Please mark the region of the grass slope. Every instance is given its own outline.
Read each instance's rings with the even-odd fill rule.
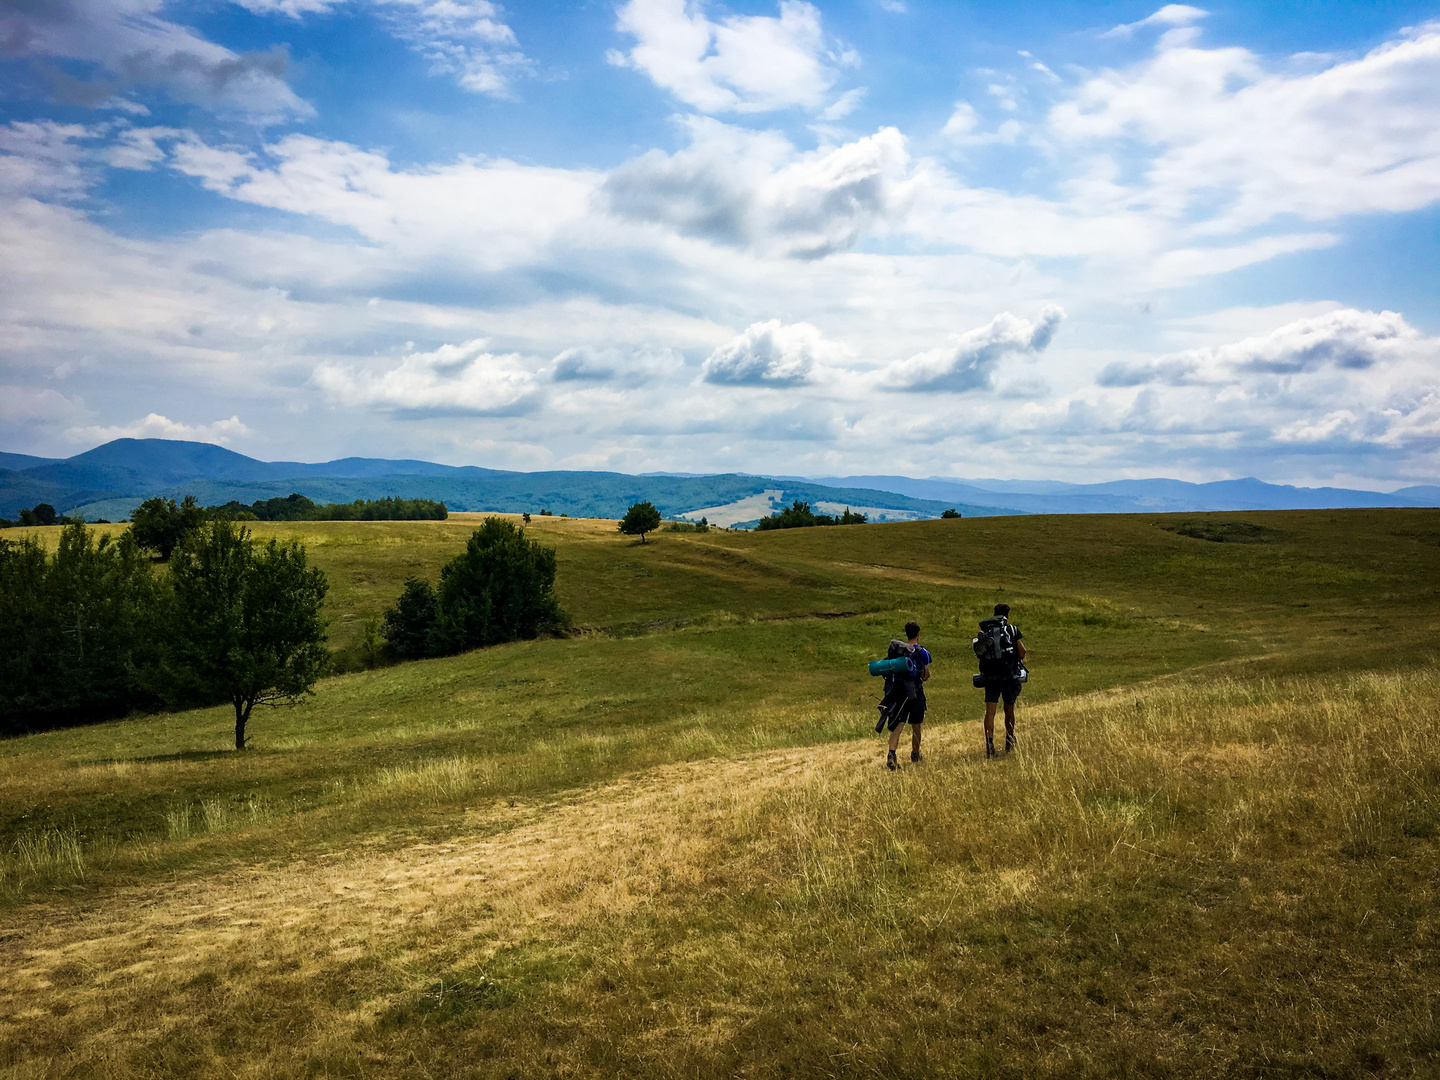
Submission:
[[[559,550],[561,599],[580,628],[576,635],[333,678],[303,707],[257,717],[255,752],[226,752],[226,711],[143,718],[0,743],[0,1077],[133,1076],[1417,1075],[1440,1068],[1434,892],[1440,805],[1439,512],[1394,510],[1222,515],[978,519],[751,534],[661,534],[644,546],[615,535],[613,523],[543,519],[531,528]],[[410,573],[434,574],[474,523],[257,525],[256,534],[302,538],[331,577],[331,622],[341,651]],[[876,687],[860,666],[913,614],[936,658],[924,764],[888,774],[871,728]],[[1020,754],[984,763],[968,644],[974,622],[1003,597],[1031,643],[1034,679],[1022,700]]]

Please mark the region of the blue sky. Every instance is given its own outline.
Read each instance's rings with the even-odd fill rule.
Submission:
[[[1158,475],[1395,487],[1440,479],[1440,3],[1189,5],[642,0],[508,4],[471,0],[67,0],[2,0],[0,13],[0,449],[63,456],[121,435],[202,438],[269,460],[398,455],[489,467],[1026,477],[1084,481]]]

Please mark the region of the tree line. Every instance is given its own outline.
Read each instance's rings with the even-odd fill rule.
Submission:
[[[295,704],[331,666],[322,608],[328,587],[323,571],[309,564],[304,546],[296,542],[257,541],[242,522],[195,519],[169,550],[169,573],[158,573],[135,524],[118,536],[101,535],[78,521],[65,527],[53,556],[35,537],[0,541],[0,736],[115,718],[137,710],[182,709],[227,703],[235,710],[235,747],[243,750],[254,706]],[[555,597],[556,552],[530,539],[510,521],[489,517],[441,572],[438,587],[418,578],[408,578],[395,605],[384,613],[384,633],[388,657],[398,660],[447,655],[558,630],[568,622]],[[175,508],[180,517],[199,511],[192,500]]]
[[[357,499],[349,503],[317,504],[303,495],[294,492],[289,496],[259,500],[247,505],[234,500],[222,505],[207,507],[205,512],[209,517],[241,521],[246,520],[275,521],[300,521],[447,520],[448,510],[444,501],[390,497],[371,500]]]
[[[237,749],[244,749],[246,724],[255,705],[293,703],[309,690],[329,662],[321,609],[327,589],[324,572],[308,565],[305,548],[296,542],[256,541],[243,526],[214,520],[191,531],[174,550],[168,573],[160,575],[131,528],[117,537],[99,535],[80,522],[66,525],[53,556],[33,537],[0,542],[0,733],[8,734],[112,718],[136,710],[178,709],[229,702],[235,709]]]
[[[792,505],[758,521],[755,528],[760,531],[808,527],[859,524],[867,523],[867,515],[860,513],[852,513],[848,506],[842,515],[836,516],[812,513],[810,504],[796,499]]]
[[[160,533],[180,533],[204,520],[250,521],[393,520],[447,520],[448,509],[443,501],[389,497],[371,500],[357,499],[349,503],[317,504],[306,496],[293,492],[290,496],[258,500],[246,505],[234,499],[224,504],[200,507],[194,496],[186,496],[179,504],[172,498],[154,497],[142,503],[130,515],[131,524],[141,524],[142,529],[158,529]],[[33,508],[19,510],[18,521],[0,517],[0,529],[18,526],[51,526],[81,521],[79,517],[62,517],[51,504],[39,503]],[[175,545],[172,541],[165,550],[164,559]]]

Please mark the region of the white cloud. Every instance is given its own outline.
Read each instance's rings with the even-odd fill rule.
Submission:
[[[836,343],[826,341],[819,330],[808,322],[784,325],[776,318],[766,322],[753,324],[741,334],[712,352],[702,365],[702,377],[707,382],[726,385],[785,387],[796,386],[809,382],[818,363],[837,357],[841,350]]]
[[[472,92],[503,96],[508,93],[512,77],[529,69],[530,61],[520,49],[512,28],[502,20],[500,6],[487,0],[373,0],[391,32],[408,43],[429,60],[435,73],[453,75],[461,87]]]
[[[1178,435],[1215,454],[1253,452],[1343,456],[1403,454],[1422,460],[1440,448],[1440,339],[1425,336],[1396,313],[1341,309],[1292,321],[1262,334],[1137,362],[1112,363],[1101,372],[1097,383],[1108,390],[1089,404],[1112,417],[1117,429],[1152,435]]]
[[[1005,356],[1017,354],[1038,354],[1047,348],[1066,313],[1058,306],[1047,305],[1035,324],[1006,312],[999,313],[986,325],[952,337],[949,344],[888,365],[881,373],[879,386],[893,390],[964,392],[991,388],[996,367]]]
[[[867,89],[863,87],[849,89],[819,115],[822,121],[836,121],[842,119],[851,113],[861,104],[867,93]]]
[[[289,57],[282,51],[237,53],[161,16],[163,0],[93,0],[85,3],[7,4],[0,12],[0,40],[7,43],[7,52],[29,57],[85,61],[99,65],[105,77],[93,83],[83,83],[59,71],[53,80],[75,104],[100,105],[127,86],[160,85],[176,100],[264,121],[311,114],[313,109],[294,94],[285,80]]]
[[[617,29],[637,39],[629,53],[611,52],[612,62],[636,69],[687,104],[703,112],[759,112],[791,107],[820,109],[837,76],[836,65],[854,59],[849,53],[827,50],[819,9],[801,0],[781,0],[778,17],[735,15],[712,21],[699,0],[630,0],[619,9]]]
[[[778,133],[752,133],[706,119],[691,122],[692,147],[671,155],[653,150],[613,170],[603,187],[611,209],[632,220],[666,225],[690,236],[787,255],[814,258],[851,248],[869,231],[885,231],[903,216],[913,186],[908,183],[909,161],[904,139],[894,127],[826,151],[800,154]]]
[[[1060,103],[1050,114],[1050,132],[1070,146],[1109,146],[1133,138],[1154,152],[1144,169],[1144,183],[1124,193],[1169,219],[1195,218],[1197,234],[1233,232],[1267,223],[1284,214],[1319,222],[1357,213],[1410,211],[1440,200],[1440,126],[1436,122],[1433,89],[1440,80],[1440,23],[1430,23],[1355,60],[1299,73],[1270,71],[1258,56],[1242,48],[1201,48],[1185,37],[1163,39],[1153,58],[1129,70],[1105,72],[1084,84],[1070,101]]]
[[[484,338],[457,345],[444,345],[434,351],[406,353],[397,366],[378,372],[361,370],[349,365],[327,363],[316,367],[311,380],[334,404],[386,410],[411,417],[511,415],[524,409],[537,384],[534,375],[515,354],[497,355],[486,350]]]
[[[414,251],[463,250],[467,263],[499,267],[533,254],[563,226],[584,217],[599,177],[583,171],[518,165],[512,162],[463,159],[451,165],[397,171],[382,153],[303,135],[290,135],[266,147],[265,158],[209,145],[192,136],[174,144],[171,161],[176,169],[201,181],[205,187],[244,202],[317,217],[352,228],[368,239]]]
[[[250,436],[255,433],[236,416],[208,424],[190,425],[175,421],[163,415],[152,413],[143,418],[128,424],[112,426],[77,426],[66,430],[66,438],[74,444],[98,444],[120,438],[155,438],[206,442],[226,445],[234,440]]]
[[[256,14],[265,15],[281,14],[297,20],[305,15],[326,14],[345,0],[233,0],[240,6]]]
[[[1127,37],[1142,29],[1155,26],[1170,27],[1182,27],[1189,26],[1208,16],[1209,12],[1193,6],[1182,4],[1167,4],[1146,18],[1132,23],[1119,25],[1106,32],[1105,36]]]
[[[1178,385],[1230,383],[1242,374],[1299,375],[1330,367],[1360,372],[1382,362],[1403,359],[1424,343],[1424,337],[1398,313],[1340,309],[1323,315],[1299,319],[1266,333],[1216,347],[1196,349],[1141,363],[1117,363],[1107,366],[1098,377],[1101,386],[1131,386],[1156,383]]]
[[[29,122],[17,121],[0,128],[0,192],[12,194],[39,195],[55,198],[72,198],[83,193],[92,181],[85,168],[89,153],[81,142],[91,137],[90,131],[82,125],[47,121]]]

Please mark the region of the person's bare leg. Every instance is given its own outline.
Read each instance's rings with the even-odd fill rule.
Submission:
[[[923,724],[911,724],[912,746],[912,760],[916,759],[920,753]]]
[[[996,756],[993,744],[994,732],[994,721],[996,709],[996,702],[987,702],[985,708],[984,731],[986,743],[986,758]]]
[[[892,754],[896,753],[899,744],[901,728],[904,725],[898,725],[890,732],[889,747],[889,752]]]
[[[1004,707],[1006,738],[1006,752],[1016,747],[1015,730],[1016,719],[1015,714],[1015,703],[1007,702]]]

